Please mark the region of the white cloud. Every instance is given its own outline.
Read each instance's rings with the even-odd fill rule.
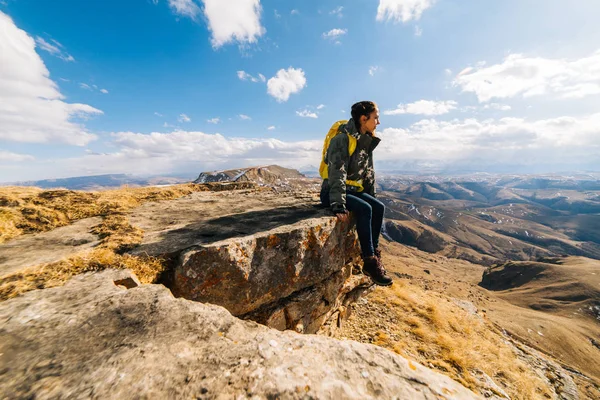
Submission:
[[[491,103],[483,106],[484,109],[491,109],[503,111],[507,111],[511,110],[511,106],[505,104],[495,103]]]
[[[275,18],[279,19],[280,17],[281,19],[281,14],[279,14],[277,10],[274,10],[274,14]]]
[[[290,67],[286,70],[280,69],[275,76],[269,79],[267,83],[267,92],[279,102],[284,102],[288,100],[290,95],[300,92],[306,85],[306,78],[304,72],[301,68],[297,69]]]
[[[324,33],[322,35],[324,39],[335,40],[336,40],[341,36],[345,35],[347,33],[347,29],[342,29],[336,28]]]
[[[85,104],[66,103],[55,82],[48,78],[50,74],[40,56],[36,53],[34,39],[16,26],[10,17],[0,11],[0,31],[2,35],[0,42],[0,53],[2,60],[0,64],[0,140],[35,143],[60,142],[82,146],[97,138],[88,132],[85,127],[74,120],[102,114],[100,110]]]
[[[251,120],[251,117],[247,115],[243,114],[239,114],[239,118],[243,120]]]
[[[434,4],[435,0],[380,0],[377,12],[377,21],[392,20],[396,22],[401,21],[405,23],[411,20],[419,20],[423,12]]]
[[[415,36],[418,37],[422,36],[423,31],[422,30],[419,26],[415,26],[414,33]]]
[[[418,122],[406,129],[386,128],[380,134],[383,140],[377,151],[378,160],[417,162],[423,162],[441,167],[447,166],[468,165],[479,171],[484,171],[499,165],[509,168],[518,168],[526,166],[533,168],[547,168],[555,165],[560,166],[597,165],[597,155],[600,150],[600,144],[597,139],[600,134],[600,112],[583,118],[563,117],[534,121],[530,121],[520,118],[487,119],[482,121],[475,119],[444,121],[426,119]]]
[[[99,89],[97,85],[93,84],[91,85],[84,83],[78,83],[79,87],[85,90],[94,91],[98,90],[100,92],[104,94],[108,94],[110,92],[106,89]]]
[[[407,166],[426,166],[449,170],[454,169],[484,171],[493,171],[499,167],[519,172],[552,171],[583,169],[587,166],[597,166],[600,144],[597,139],[600,132],[600,113],[581,118],[565,117],[534,121],[516,118],[488,119],[484,120],[470,119],[446,121],[422,120],[405,129],[387,128],[379,133],[383,139],[377,150],[377,168],[403,169]],[[90,155],[69,159],[27,162],[22,163],[11,180],[38,179],[42,173],[51,177],[112,173],[153,174],[168,171],[197,171],[234,168],[256,165],[276,164],[295,168],[312,164],[321,157],[322,139],[293,142],[284,142],[273,138],[265,139],[229,138],[222,135],[177,130],[170,133],[156,133],[147,134],[124,132],[112,134],[113,141],[108,145],[116,151],[110,154]]]
[[[511,98],[517,96],[529,97],[543,95],[553,95],[559,98],[582,98],[589,95],[600,94],[600,50],[589,56],[572,61],[563,59],[549,59],[538,57],[526,57],[520,54],[512,54],[506,57],[502,63],[486,67],[480,63],[475,67],[464,68],[454,80],[453,84],[461,88],[463,92],[472,92],[476,94],[480,102],[486,102],[494,98]]]
[[[220,118],[219,117],[215,117],[217,118],[214,118],[207,120],[207,122],[213,124],[217,124],[221,122]]]
[[[305,110],[300,111],[296,111],[296,114],[301,117],[310,118],[318,118],[318,115],[315,113],[305,109]]]
[[[178,121],[183,123],[184,122],[191,122],[191,120],[187,115],[182,113],[182,114],[179,115],[178,120]]]
[[[241,71],[237,71],[237,75],[240,80],[244,80],[244,81],[248,80],[255,83],[259,82],[265,82],[266,80],[265,76],[259,73],[257,78],[249,74],[242,70]]]
[[[160,113],[156,112],[154,112],[154,116],[155,115],[159,117],[163,117],[164,116]]]
[[[343,17],[343,13],[342,13],[344,8],[343,6],[339,6],[337,7],[331,11],[330,12],[329,14],[333,15],[337,15],[340,19],[341,18]]]
[[[452,74],[452,70],[447,68],[447,69],[444,70],[444,72],[447,76],[451,76]]]
[[[369,69],[369,75],[374,76],[375,72],[380,68],[377,66],[371,66]]]
[[[193,0],[168,0],[169,5],[173,11],[175,13],[181,16],[188,17],[194,20],[196,19],[198,14],[200,13],[200,9],[197,5]]]
[[[299,10],[295,9],[292,9],[290,13],[292,15],[297,15],[299,14]]]
[[[31,161],[35,159],[33,156],[29,155],[13,153],[11,152],[0,150],[0,163],[5,162],[16,162]]]
[[[396,109],[384,111],[384,115],[416,114],[421,115],[440,115],[448,113],[456,108],[457,104],[455,101],[438,101],[440,102],[425,100],[420,100],[413,103],[405,104],[399,104]]]
[[[325,108],[325,105],[324,104],[320,104],[315,108],[318,110]]]
[[[226,44],[233,42],[237,42],[241,44],[257,42],[258,38],[266,32],[260,21],[261,13],[261,9],[260,0],[203,0],[205,6],[204,13],[208,21],[209,30],[213,33],[211,41],[214,48],[218,48]]]
[[[274,126],[270,126],[266,129],[270,130],[274,130],[277,128]]]
[[[70,62],[74,62],[75,60],[71,55],[67,53],[62,50],[63,46],[55,40],[51,39],[56,45],[52,45],[39,36],[36,36],[36,43],[40,49],[44,50],[57,57],[65,61]]]

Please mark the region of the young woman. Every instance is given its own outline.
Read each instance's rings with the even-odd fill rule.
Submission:
[[[328,179],[324,179],[321,190],[321,202],[332,210],[340,221],[349,221],[349,211],[353,213],[356,218],[356,225],[364,263],[363,272],[371,278],[377,285],[387,286],[392,284],[392,279],[387,275],[382,263],[380,250],[378,246],[385,208],[384,204],[375,198],[375,177],[372,152],[382,140],[375,135],[376,127],[380,124],[378,106],[372,101],[362,101],[353,105],[351,109],[351,120],[339,127],[337,135],[332,138],[326,154],[325,161],[328,167]],[[349,150],[350,136],[356,139],[356,148],[351,156]]]

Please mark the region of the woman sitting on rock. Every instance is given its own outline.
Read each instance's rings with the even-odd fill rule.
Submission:
[[[387,275],[382,263],[381,254],[378,246],[385,208],[384,204],[375,198],[375,177],[372,152],[382,140],[375,135],[376,127],[380,124],[378,106],[372,101],[362,101],[353,105],[351,109],[351,119],[345,123],[340,125],[335,136],[331,140],[327,149],[324,161],[328,168],[327,179],[323,180],[320,197],[323,204],[331,209],[341,222],[349,222],[349,211],[353,213],[356,218],[356,227],[361,247],[362,257],[364,262],[363,271],[368,276],[378,285],[387,286],[392,284],[392,279]]]

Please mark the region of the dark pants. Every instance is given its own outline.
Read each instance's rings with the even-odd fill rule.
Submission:
[[[374,255],[374,250],[378,248],[380,235],[384,216],[385,205],[374,197],[366,193],[355,193],[347,192],[346,197],[346,208],[354,214],[356,221],[356,227],[363,257],[369,257]],[[328,193],[321,193],[321,199],[324,205],[329,206]]]

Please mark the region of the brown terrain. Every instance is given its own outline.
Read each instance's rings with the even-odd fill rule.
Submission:
[[[340,290],[308,273],[295,271],[304,280],[296,282],[293,274],[286,278],[284,287],[256,271],[257,285],[275,285],[265,290],[249,287],[246,295],[257,301],[254,312],[239,306],[234,295],[228,308],[233,313],[276,328],[319,333],[379,346],[448,376],[486,398],[531,398],[600,399],[600,243],[600,188],[597,180],[517,177],[464,181],[431,179],[425,182],[404,178],[382,178],[379,195],[387,205],[383,261],[396,281],[390,288],[367,289],[359,267],[321,272],[346,281]],[[337,232],[326,210],[318,209],[318,182],[276,166],[201,174],[196,185],[116,190],[95,193],[12,188],[0,190],[0,293],[5,300],[36,289],[58,286],[79,273],[110,268],[130,268],[145,283],[160,282],[174,289],[188,287],[175,281],[191,274],[189,260],[213,256],[216,264],[225,253],[252,253],[255,260],[282,265],[278,257],[291,251],[297,233],[308,237],[302,251],[312,254],[310,232]],[[221,290],[215,280],[214,293],[207,289],[189,294],[214,303]],[[349,320],[324,329],[316,327],[336,314]],[[291,244],[261,251],[262,236],[267,249],[280,239]],[[306,313],[307,307],[324,316],[318,323]],[[287,286],[303,284],[306,288],[290,294]],[[239,270],[228,271],[227,286]],[[341,302],[339,306],[324,308],[322,304]],[[222,190],[229,180],[237,186]],[[247,266],[252,281],[254,264]],[[317,304],[314,299],[328,299]]]

